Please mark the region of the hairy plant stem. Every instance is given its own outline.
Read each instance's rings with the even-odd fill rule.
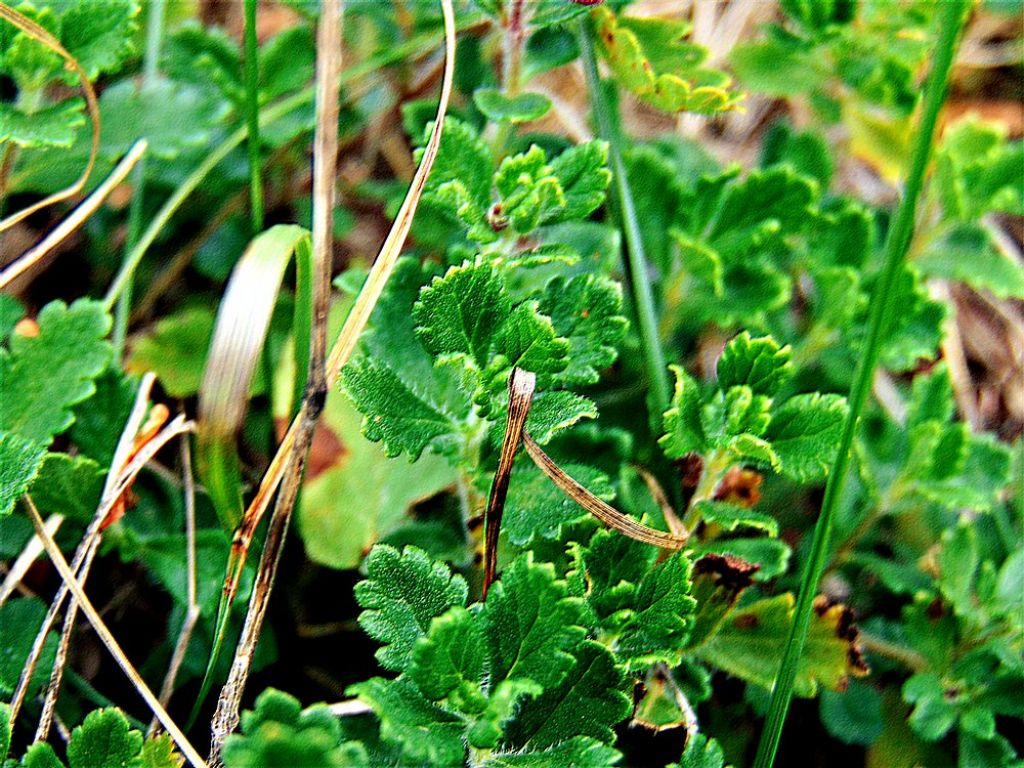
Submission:
[[[316,124],[314,139],[313,204],[312,238],[313,242],[313,268],[311,278],[313,293],[308,372],[295,442],[288,456],[275,508],[270,521],[251,600],[228,678],[221,692],[212,725],[210,763],[219,766],[224,739],[237,728],[241,699],[262,626],[315,429],[327,395],[326,367],[327,323],[333,255],[333,218],[338,147],[339,79],[341,68],[341,34],[343,10],[341,0],[323,0],[317,29]]]
[[[508,11],[502,13],[501,24],[504,33],[502,55],[502,85],[506,96],[512,98],[520,92],[523,53],[525,40],[526,24],[525,13],[527,9],[526,0],[511,0]],[[493,150],[496,161],[503,154],[513,133],[514,127],[510,120],[504,120],[498,124],[493,145]]]
[[[892,659],[901,663],[913,672],[918,672],[927,668],[928,662],[920,653],[908,647],[894,643],[872,634],[861,631],[859,635],[859,641],[864,650]]]
[[[606,99],[598,71],[590,26],[580,24],[578,37],[591,106],[599,134],[609,144],[609,159],[614,178],[614,189],[616,205],[626,240],[627,261],[625,266],[632,292],[652,403],[656,413],[651,422],[659,424],[670,403],[670,390],[666,370],[665,356],[658,333],[653,294],[648,273],[648,266],[630,185],[626,173],[621,150],[622,140],[615,117]]]
[[[934,52],[934,63],[925,88],[923,111],[912,151],[910,167],[903,196],[887,235],[883,268],[872,298],[865,348],[855,373],[849,396],[849,410],[834,463],[829,474],[821,510],[815,527],[809,556],[803,572],[800,591],[786,647],[772,693],[771,701],[754,764],[755,768],[770,768],[773,764],[793,691],[793,686],[808,632],[815,593],[828,560],[830,535],[834,517],[844,489],[858,422],[871,388],[874,371],[892,311],[892,290],[901,268],[912,235],[917,205],[936,129],[938,115],[944,101],[958,34],[964,21],[966,0],[947,0],[941,11],[939,40]]]
[[[143,92],[152,87],[158,77],[158,67],[163,35],[166,0],[152,0],[148,8],[146,45],[141,86]],[[139,160],[131,175],[132,198],[129,206],[127,235],[123,260],[127,260],[128,256],[138,239],[141,228],[145,194],[145,175],[146,159],[143,155]],[[133,285],[129,280],[117,302],[112,335],[112,342],[117,360],[122,357],[130,317]]]

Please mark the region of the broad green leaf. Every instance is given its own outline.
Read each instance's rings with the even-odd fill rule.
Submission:
[[[717,364],[718,385],[724,391],[733,386],[741,385],[749,387],[753,393],[773,397],[792,374],[792,365],[790,361],[790,348],[780,346],[771,337],[751,338],[750,334],[744,331],[733,338],[726,346]]]
[[[342,744],[341,731],[337,718],[324,705],[315,705],[302,711],[299,701],[286,693],[268,687],[256,700],[254,710],[244,712],[242,718],[242,732],[230,735],[224,742],[223,753],[224,763],[227,768],[262,768],[313,765],[329,768],[345,768],[368,765],[366,754],[361,745],[356,742]]]
[[[349,693],[357,695],[371,706],[381,720],[381,735],[385,741],[392,742],[400,746],[404,760],[411,765],[463,765],[465,758],[465,746],[463,740],[464,723],[459,717],[427,701],[412,682],[403,678],[392,680],[374,678],[349,688]]]
[[[163,733],[146,740],[140,753],[140,757],[142,768],[182,768],[185,758],[176,751],[174,743],[169,734]]]
[[[560,685],[549,687],[538,697],[525,699],[515,720],[508,727],[506,741],[510,747],[535,751],[550,748],[564,741],[567,734],[592,738],[608,746],[615,740],[612,728],[628,715],[631,701],[625,692],[629,684],[611,652],[602,645],[591,640],[584,640],[573,648],[575,664]]]
[[[19,321],[24,317],[25,313],[23,306],[16,298],[7,294],[0,294],[0,344],[5,344]]]
[[[76,58],[90,79],[95,79],[99,74],[117,71],[135,52],[134,37],[138,27],[136,19],[141,6],[134,0],[67,0],[61,4],[61,42],[71,55]]]
[[[617,356],[617,345],[623,340],[627,327],[627,321],[622,315],[622,294],[620,286],[607,278],[586,274],[568,279],[557,277],[548,283],[539,306],[540,311],[550,317],[559,336],[567,339],[569,343],[568,365],[559,375],[559,379],[571,385],[592,384],[599,380],[601,372],[612,364]]]
[[[536,539],[555,539],[559,537],[563,527],[587,518],[590,514],[567,496],[530,461],[521,460],[515,466],[509,488],[505,510],[502,520],[502,530],[513,544],[520,546],[528,545]],[[588,466],[569,462],[560,464],[566,472],[599,498],[610,502],[614,497],[614,491],[607,476],[603,472]]]
[[[137,373],[154,372],[166,392],[173,397],[182,398],[195,395],[200,388],[216,319],[212,310],[204,307],[194,307],[164,317],[133,340],[126,364],[127,370]]]
[[[543,218],[546,225],[586,218],[603,203],[607,188],[611,180],[611,173],[607,167],[608,147],[606,141],[595,140],[576,145],[564,151],[550,162],[550,169],[561,187],[565,206]]]
[[[553,567],[547,563],[535,563],[528,553],[517,559],[491,588],[484,606],[483,629],[491,660],[489,676],[492,687],[507,679],[524,678],[550,690],[562,681],[574,664],[573,651],[585,638],[582,605],[579,600],[568,595],[565,583],[555,579]]]
[[[904,700],[913,706],[908,722],[912,730],[925,741],[934,741],[940,739],[954,726],[957,718],[957,706],[946,694],[946,688],[939,676],[933,673],[923,672],[911,676],[903,685],[902,692]]]
[[[467,584],[461,576],[451,574],[447,566],[433,561],[420,549],[408,546],[401,552],[391,546],[379,545],[372,549],[366,561],[368,579],[355,585],[355,597],[363,609],[358,622],[370,636],[384,644],[375,654],[383,667],[390,669],[403,669],[410,663],[415,642],[427,634],[432,620],[454,606],[465,606],[468,592]]]
[[[801,132],[794,131],[787,122],[777,122],[766,132],[762,146],[761,162],[763,166],[786,164],[793,168],[798,174],[815,179],[823,190],[828,188],[834,171],[834,164],[828,145],[822,136],[811,131]]]
[[[0,105],[0,146],[8,141],[21,147],[57,147],[68,148],[72,146],[78,131],[86,122],[84,111],[84,100],[75,97],[39,109],[29,114],[9,105]]]
[[[490,151],[471,126],[448,116],[445,121],[440,146],[425,187],[422,203],[429,208],[450,212],[462,219],[474,223],[482,219],[490,203],[492,176],[494,169]],[[433,125],[428,123],[422,137],[414,137],[425,140]],[[417,150],[413,160],[419,163],[422,150]],[[456,201],[455,209],[450,208],[450,201]]]
[[[19,498],[26,492],[38,474],[46,454],[45,446],[24,439],[16,434],[0,431],[0,517],[10,514]]]
[[[77,405],[74,410],[74,419],[70,432],[71,440],[84,454],[93,459],[102,467],[109,467],[114,455],[117,443],[126,423],[134,403],[137,383],[135,379],[122,373],[119,366],[111,366],[95,380],[95,394],[87,400]]]
[[[497,331],[507,319],[511,306],[511,300],[506,293],[503,280],[495,270],[487,265],[465,262],[461,266],[450,268],[443,277],[435,277],[431,284],[423,289],[413,311],[417,335],[427,350],[440,358],[463,357],[475,365],[478,370],[486,369]]]
[[[984,225],[979,223],[957,223],[943,229],[937,236],[929,239],[926,247],[914,260],[914,264],[925,276],[967,283],[971,288],[988,290],[1000,298],[1024,298],[1024,268],[1013,255],[1000,248]]]
[[[688,737],[679,763],[670,765],[666,768],[723,768],[725,761],[723,750],[716,740],[703,734],[695,732]]]
[[[490,120],[495,122],[508,121],[515,123],[528,122],[542,117],[551,109],[551,100],[542,94],[527,92],[509,96],[494,88],[480,88],[473,93],[473,100],[479,110]]]
[[[460,606],[454,606],[445,613],[433,619],[427,634],[416,641],[407,675],[426,699],[436,702],[443,701],[456,711],[468,714],[479,714],[487,704],[486,697],[481,691],[480,683],[484,676],[486,659],[485,642],[480,626],[466,609]]]
[[[881,733],[884,726],[881,697],[876,688],[866,681],[851,680],[846,691],[835,691],[825,690],[821,691],[820,711],[823,724],[830,734],[844,743],[868,746],[874,743]]]
[[[569,342],[558,336],[550,319],[538,311],[536,302],[528,301],[517,305],[507,316],[494,340],[494,354],[485,375],[491,389],[503,388],[511,369],[517,367],[538,374],[538,387],[546,386],[550,376],[564,370],[568,362]]]
[[[452,451],[461,442],[459,418],[431,402],[378,358],[364,355],[353,358],[343,371],[342,384],[358,409],[364,414],[363,433],[373,442],[383,441],[385,453],[389,458],[406,451],[414,462],[429,445],[442,454]]]
[[[845,398],[832,394],[811,393],[792,397],[772,412],[771,421],[764,436],[779,460],[779,471],[791,479],[804,483],[818,481],[825,478],[834,459],[847,411]]]
[[[632,618],[624,628],[615,645],[616,654],[632,669],[648,666],[657,661],[677,663],[692,626],[696,603],[690,595],[690,560],[684,553],[677,552],[647,572],[638,584]]]
[[[936,421],[944,425],[953,417],[956,407],[947,365],[941,361],[928,373],[915,376],[913,381],[911,395],[908,403],[907,424],[911,428],[929,421]]]
[[[41,512],[49,514],[60,514],[79,523],[86,524],[94,517],[99,504],[107,472],[91,459],[83,456],[72,456],[62,453],[48,453],[31,488],[32,499]]]
[[[330,392],[314,443],[314,458],[317,454],[317,444],[322,445],[332,462],[325,466],[310,466],[299,503],[297,523],[308,556],[315,562],[335,568],[356,568],[372,545],[393,532],[409,520],[408,513],[412,505],[441,491],[455,482],[454,470],[443,457],[424,455],[414,465],[402,460],[388,460],[381,445],[369,442],[360,432],[360,415],[340,393]]]
[[[794,605],[793,594],[786,593],[775,597],[763,599],[732,612],[718,631],[698,651],[701,658],[735,676],[769,689],[774,681],[782,648],[787,641]],[[849,610],[841,605],[828,606],[818,605],[815,611],[794,684],[795,696],[814,697],[819,686],[838,691],[845,686],[850,676],[865,676],[868,670],[860,655],[856,630],[853,626]]]
[[[39,333],[32,338],[16,334],[9,339],[9,350],[0,349],[0,391],[4,392],[0,406],[0,430],[14,432],[27,439],[48,444],[53,436],[66,430],[74,420],[71,407],[88,398],[95,390],[94,380],[106,367],[113,353],[110,344],[104,340],[112,322],[99,302],[82,299],[69,306],[58,300],[46,305],[37,318]]]
[[[688,111],[710,114],[736,109],[741,96],[729,89],[732,80],[722,71],[700,67],[707,55],[706,49],[683,41],[689,31],[689,25],[663,19],[616,16],[611,10],[600,6],[595,12],[597,38],[602,52],[619,82],[643,100],[662,110],[672,112]]]
[[[0,699],[9,700],[14,691],[46,612],[46,606],[36,598],[9,599],[0,609]],[[57,634],[51,631],[47,636],[39,662],[32,676],[27,695],[34,696],[49,679],[57,644]]]
[[[143,746],[143,737],[141,733],[131,728],[125,716],[118,709],[105,709],[89,712],[81,726],[74,729],[67,749],[69,768],[91,768],[95,766],[101,766],[113,768],[133,768],[139,764],[138,758]]]

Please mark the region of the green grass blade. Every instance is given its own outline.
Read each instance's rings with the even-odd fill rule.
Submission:
[[[264,214],[263,189],[260,167],[260,143],[258,87],[259,77],[258,47],[256,25],[258,0],[245,0],[244,9],[244,73],[246,92],[246,117],[248,132],[247,141],[250,178],[250,212],[253,235],[263,230]]]
[[[653,294],[648,276],[648,265],[632,195],[623,160],[621,148],[622,141],[617,122],[605,97],[598,72],[591,30],[588,25],[581,25],[579,35],[581,53],[591,105],[600,136],[609,143],[609,159],[614,178],[615,197],[622,222],[627,247],[629,280],[636,309],[644,359],[647,369],[650,390],[658,420],[669,407],[671,397],[665,356],[658,334]]]
[[[835,462],[829,475],[820,514],[814,530],[810,555],[803,573],[801,588],[785,652],[773,690],[771,702],[755,760],[755,768],[771,768],[792,697],[794,681],[810,623],[813,600],[826,564],[833,519],[844,488],[859,417],[866,403],[885,330],[892,312],[891,294],[912,235],[918,200],[935,132],[938,115],[946,96],[948,78],[959,32],[965,15],[966,0],[947,0],[942,10],[939,40],[935,49],[934,64],[925,89],[924,106],[912,152],[911,162],[903,195],[887,236],[882,275],[873,295],[865,350],[858,364],[849,396],[849,410]]]

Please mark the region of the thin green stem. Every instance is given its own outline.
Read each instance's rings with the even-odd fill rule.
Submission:
[[[849,395],[849,410],[833,467],[829,474],[821,511],[814,530],[810,555],[804,569],[801,587],[787,644],[773,690],[771,702],[754,764],[755,768],[770,768],[773,764],[791,699],[797,668],[805,643],[810,623],[813,600],[828,557],[831,530],[837,506],[842,496],[851,459],[851,450],[859,419],[870,391],[875,367],[891,312],[892,289],[901,268],[913,229],[918,200],[934,137],[938,115],[944,101],[958,34],[964,20],[965,0],[947,0],[941,15],[939,39],[934,51],[934,64],[925,88],[924,106],[914,145],[904,193],[887,236],[882,273],[872,299],[865,350],[858,364]]]
[[[133,273],[161,231],[185,201],[221,161],[242,144],[248,135],[248,126],[241,126],[224,139],[178,186],[157,213],[128,254],[104,297],[104,308],[110,311],[130,280]],[[339,85],[345,87],[387,66],[412,56],[417,56],[437,46],[436,32],[427,31],[403,44],[371,57],[344,71],[339,78]],[[311,85],[261,110],[258,123],[263,127],[314,101],[314,89]],[[479,18],[466,19],[462,29],[479,24]]]
[[[264,207],[260,160],[259,103],[258,91],[259,73],[258,50],[256,23],[258,0],[245,0],[244,9],[244,71],[246,91],[246,116],[248,131],[248,153],[250,177],[250,198],[252,233],[253,237],[262,230],[264,221]]]
[[[581,55],[585,72],[591,105],[599,133],[609,144],[609,159],[614,178],[614,192],[626,240],[628,261],[626,265],[633,296],[641,338],[643,355],[648,374],[650,391],[658,422],[670,403],[670,390],[666,370],[665,357],[658,334],[652,287],[648,275],[648,263],[645,253],[634,203],[621,152],[622,139],[610,107],[606,100],[597,67],[590,28],[582,24],[579,31]]]
[[[147,32],[141,87],[143,91],[151,87],[156,80],[163,35],[165,10],[165,0],[153,0],[148,9]],[[132,248],[138,240],[141,227],[144,202],[146,157],[142,156],[133,170],[130,182],[133,192],[128,215],[128,224],[124,260],[127,260]],[[131,309],[132,293],[132,282],[128,281],[117,303],[112,337],[112,341],[117,359],[120,359],[123,353]]]

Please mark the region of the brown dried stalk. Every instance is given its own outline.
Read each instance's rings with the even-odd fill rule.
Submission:
[[[195,768],[206,768],[206,763],[171,718],[129,660],[85,593],[60,550],[46,530],[42,519],[27,493],[24,498],[28,512],[47,553],[84,613],[103,643],[181,751]]]

